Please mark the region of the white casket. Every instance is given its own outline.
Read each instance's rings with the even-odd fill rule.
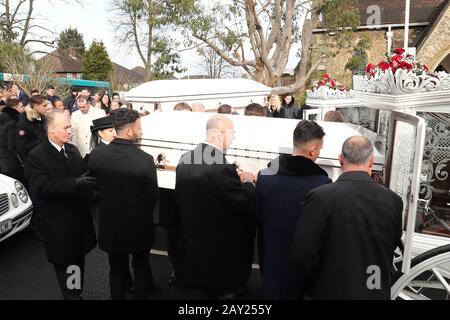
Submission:
[[[156,160],[160,154],[165,154],[169,170],[158,170],[158,183],[161,188],[174,189],[175,185],[175,173],[174,169],[183,153],[193,149],[201,142],[205,140],[206,126],[207,121],[213,115],[206,113],[174,112],[157,112],[142,118],[143,135],[142,140],[142,149],[152,155]],[[235,130],[235,139],[227,153],[227,159],[230,163],[237,162],[243,170],[257,173],[262,169],[267,167],[268,162],[276,158],[282,153],[291,153],[293,144],[293,132],[299,120],[297,120],[241,116],[229,116],[233,122]],[[376,138],[375,134],[362,127],[350,124],[326,122],[319,122],[326,134],[322,151],[317,163],[328,172],[329,176],[335,181],[341,172],[338,158],[343,142],[349,137],[356,135],[364,135],[374,142]],[[375,170],[381,171],[384,163],[384,155],[376,149],[375,156]]]
[[[202,103],[207,111],[216,111],[219,106],[223,104],[228,104],[238,110],[243,109],[250,103],[255,103],[264,104],[266,98],[270,93],[272,89],[258,82],[248,79],[239,78],[235,79],[206,79],[184,80],[158,80],[145,83],[125,93],[125,99],[133,104],[134,109],[138,110],[142,107],[149,112],[154,112],[154,103],[160,103],[163,111],[171,111],[176,104],[180,102],[185,102],[190,105],[196,102]]]

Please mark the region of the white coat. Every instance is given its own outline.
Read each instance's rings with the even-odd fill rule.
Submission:
[[[105,110],[95,108],[91,106],[86,114],[84,114],[79,110],[73,112],[71,121],[72,129],[72,143],[79,148],[80,153],[83,158],[90,153],[90,149],[91,131],[90,127],[93,125],[92,121],[96,119],[101,118],[106,116]]]

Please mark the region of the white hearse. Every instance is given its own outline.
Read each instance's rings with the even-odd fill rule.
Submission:
[[[271,88],[253,80],[240,78],[235,79],[202,79],[180,80],[158,80],[145,83],[125,93],[125,97],[126,101],[131,102],[135,110],[140,110],[144,109],[150,112],[154,112],[156,103],[160,105],[162,111],[171,111],[178,102],[185,102],[191,105],[192,103],[199,102],[205,106],[205,111],[216,111],[221,104],[228,104],[238,110],[243,110],[249,103],[258,103],[263,105],[267,96],[271,93]]]
[[[0,242],[20,231],[24,229],[29,225],[33,210],[32,202],[25,188],[22,183],[7,176],[0,174]]]

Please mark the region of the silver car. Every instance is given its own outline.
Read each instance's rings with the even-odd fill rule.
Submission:
[[[29,225],[33,211],[33,208],[31,200],[23,184],[16,180],[4,175],[0,174],[0,242],[20,231],[24,229]]]

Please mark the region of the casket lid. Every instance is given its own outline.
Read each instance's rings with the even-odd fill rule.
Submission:
[[[234,122],[235,138],[229,151],[238,150],[245,150],[263,153],[292,153],[293,132],[299,120],[243,116],[228,116]],[[151,140],[160,142],[175,143],[194,146],[205,140],[206,124],[212,114],[208,113],[180,112],[158,112],[142,118],[143,143],[147,143]],[[321,152],[320,159],[336,160],[341,151],[342,145],[347,138],[356,135],[363,135],[375,143],[376,134],[360,126],[345,123],[323,122],[317,122],[323,127],[326,134],[324,141],[324,146]],[[375,154],[375,163],[380,164],[384,163],[384,156],[376,149]]]
[[[193,102],[200,100],[207,100],[246,96],[244,97],[267,95],[271,93],[271,88],[253,80],[240,78],[238,79],[206,79],[172,80],[158,80],[145,83],[131,90],[125,94],[127,100],[134,101],[152,103],[161,102],[159,103]]]

